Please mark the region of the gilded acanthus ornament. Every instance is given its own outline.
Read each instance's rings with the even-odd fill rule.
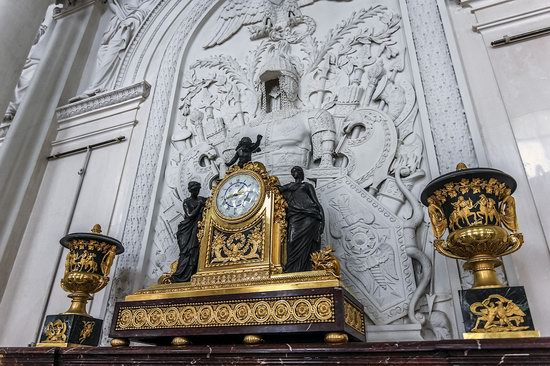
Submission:
[[[312,270],[324,270],[332,274],[337,277],[341,276],[340,275],[340,265],[339,261],[334,254],[334,250],[330,247],[326,247],[318,251],[311,254]]]

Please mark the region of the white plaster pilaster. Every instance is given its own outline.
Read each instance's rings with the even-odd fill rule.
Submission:
[[[457,162],[464,162],[467,166],[476,167],[478,163],[467,118],[449,48],[437,2],[433,0],[406,0],[410,20],[410,24],[415,46],[430,122],[440,172],[444,173],[455,170]]]
[[[67,4],[56,17],[57,21],[53,26],[50,43],[24,100],[13,122],[9,135],[2,147],[0,154],[0,185],[2,189],[0,193],[0,206],[3,212],[0,218],[0,298],[2,297],[19,247],[45,166],[49,139],[54,131],[54,114],[81,42],[94,9],[92,0],[84,1],[78,0]],[[14,87],[9,87],[10,94]]]

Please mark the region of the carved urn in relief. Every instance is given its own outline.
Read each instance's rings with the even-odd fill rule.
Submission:
[[[434,245],[437,251],[448,257],[465,260],[464,268],[474,272],[474,288],[502,287],[494,268],[502,264],[500,257],[514,252],[520,248],[523,242],[523,235],[518,232],[518,227],[514,199],[512,195],[516,187],[516,181],[509,175],[499,170],[487,168],[468,168],[462,163],[457,166],[456,171],[440,176],[429,183],[422,193],[421,199],[423,204],[427,206],[435,238]],[[447,240],[442,239],[448,229]]]

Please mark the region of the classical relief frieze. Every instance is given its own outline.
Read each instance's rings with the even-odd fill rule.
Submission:
[[[244,9],[243,1],[225,1],[212,14],[215,24],[200,31],[194,40],[204,52],[184,53],[192,29],[215,2],[207,0],[197,0],[191,2],[167,47],[159,71],[139,169],[134,187],[123,240],[134,244],[119,261],[108,308],[132,287],[133,270],[140,261],[151,200],[166,121],[170,121],[170,107],[174,102],[181,109],[173,117],[165,170],[163,174],[153,237],[146,266],[148,280],[154,282],[178,256],[174,235],[181,217],[181,203],[186,194],[181,189],[191,180],[201,181],[206,196],[211,184],[224,173],[224,162],[241,136],[263,133],[262,153],[252,158],[262,161],[285,181],[292,165],[303,165],[307,177],[317,181],[318,194],[322,201],[326,182],[350,197],[360,214],[366,215],[368,223],[355,228],[354,236],[332,236],[339,231],[337,223],[327,227],[325,242],[335,247],[343,262],[355,250],[373,253],[373,263],[344,263],[346,281],[359,292],[377,324],[418,322],[438,339],[450,337],[449,317],[437,306],[450,298],[432,294],[426,298],[426,275],[431,272],[431,263],[420,249],[427,243],[416,242],[415,231],[419,224],[414,200],[426,171],[425,147],[416,96],[398,2],[378,5],[376,1],[345,1],[340,2],[284,1],[281,9],[292,10],[285,13],[273,13],[271,1],[248,2],[250,9]],[[425,87],[431,124],[439,129],[434,134],[440,170],[452,165],[452,151],[464,161],[476,161],[453,72],[449,67],[450,57],[429,67],[429,59],[436,60],[444,38],[439,15],[423,1],[407,3],[423,82],[439,74],[449,88]],[[139,64],[146,62],[146,55],[133,53],[137,41],[135,37],[123,60],[117,83],[130,79],[138,70],[127,70],[131,57]],[[323,4],[337,9],[348,7],[349,12],[335,12],[334,23],[319,21],[316,6]],[[168,1],[160,0],[153,9],[158,23],[167,17]],[[345,228],[342,210],[336,211],[327,200],[326,207],[341,222],[340,231]],[[445,118],[459,127],[444,134]],[[370,267],[356,279],[351,271],[366,265]],[[433,22],[438,32],[433,35],[428,25],[424,39],[424,22]],[[183,76],[173,101],[173,89],[178,74]],[[170,11],[182,11],[183,5],[170,2]],[[374,236],[376,240],[362,242],[356,238]],[[218,37],[231,27],[237,27],[228,35]],[[270,71],[283,71],[274,79]],[[186,54],[179,71],[179,58]],[[431,37],[438,37],[432,48]],[[149,31],[158,30],[150,23]],[[147,16],[143,24],[154,19]]]
[[[330,213],[325,232],[325,242],[335,247],[335,254],[342,263],[342,273],[347,284],[363,302],[372,321],[378,324],[389,324],[407,318],[413,322],[420,322],[415,314],[431,274],[431,262],[418,248],[414,233],[421,222],[422,210],[412,192],[425,175],[424,147],[415,90],[412,81],[401,17],[397,11],[384,5],[359,6],[330,25],[320,25],[304,2],[287,0],[276,6],[269,0],[255,1],[248,7],[236,0],[225,2],[216,14],[217,21],[212,34],[197,38],[206,55],[194,54],[183,63],[183,78],[179,95],[179,110],[172,135],[159,212],[147,272],[152,283],[177,256],[174,234],[182,215],[180,205],[186,193],[181,189],[191,180],[202,182],[204,196],[209,193],[209,186],[224,174],[225,164],[233,154],[236,143],[244,136],[263,135],[261,151],[253,155],[253,159],[264,163],[283,183],[290,180],[290,168],[295,165],[303,166],[307,177],[317,182],[317,191],[325,210]],[[249,30],[251,43],[235,45],[239,52],[215,53],[216,48],[230,44],[243,27]],[[424,274],[416,277],[412,262],[417,261]]]

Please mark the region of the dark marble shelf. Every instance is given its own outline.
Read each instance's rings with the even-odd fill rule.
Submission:
[[[476,340],[461,340],[429,342],[361,343],[351,343],[343,345],[309,344],[269,344],[252,346],[234,345],[201,345],[181,347],[140,347],[118,348],[103,347],[91,348],[0,348],[0,366],[71,365],[119,365],[248,365],[330,365],[334,364],[347,365],[393,364],[422,365],[550,365],[550,338],[532,338],[530,339]]]

